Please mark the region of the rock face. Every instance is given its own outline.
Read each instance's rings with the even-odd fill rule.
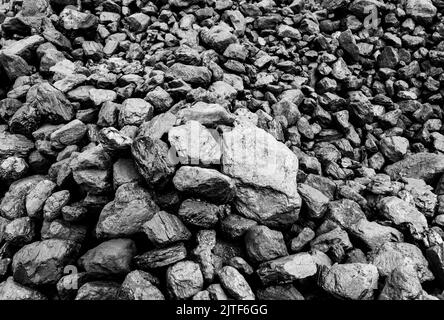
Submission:
[[[168,247],[156,249],[148,251],[134,258],[135,264],[142,269],[153,269],[167,266],[173,264],[186,258],[187,254],[187,251],[183,243],[179,243]]]
[[[408,0],[405,7],[406,13],[412,16],[415,20],[422,21],[426,23],[431,23],[437,12],[437,9],[430,0],[421,1],[417,0]]]
[[[211,132],[198,122],[192,120],[181,126],[174,127],[169,130],[168,137],[169,142],[175,149],[179,158],[180,163],[185,165],[186,164],[197,165],[201,163],[204,165],[220,164],[221,151],[220,146],[211,133]]]
[[[288,283],[295,280],[302,279],[312,276],[317,273],[317,266],[312,256],[307,253],[300,253],[283,257],[261,264],[257,272],[261,281],[265,285],[271,284]]]
[[[242,275],[234,268],[230,266],[224,266],[219,273],[219,277],[224,288],[229,292],[231,296],[238,300],[254,300],[255,297],[250,287]]]
[[[131,261],[136,251],[135,245],[132,240],[119,238],[121,239],[114,239],[103,242],[101,244],[85,253],[79,260],[79,264],[88,272],[94,272],[104,274],[124,274],[129,272]]]
[[[191,233],[185,226],[179,218],[164,211],[160,211],[154,215],[151,219],[144,223],[143,228],[149,239],[152,243],[156,245],[161,246],[167,245],[176,242],[187,240],[191,237]]]
[[[131,272],[127,275],[120,288],[119,297],[123,299],[134,300],[164,300],[165,298],[161,291],[156,287],[156,280],[153,276],[146,272],[138,270]]]
[[[100,300],[398,300],[441,300],[444,281],[444,113],[442,109],[444,98],[444,0],[293,0],[289,1],[223,0],[12,0],[0,4],[0,299]]]
[[[38,183],[44,179],[42,176],[37,175],[24,178],[15,182],[11,184],[8,191],[3,198],[0,204],[0,210],[2,214],[5,218],[12,219],[18,218],[26,215],[26,201],[27,193],[31,191]]]
[[[191,199],[186,199],[188,200],[183,201],[178,211],[179,216],[185,224],[193,226],[205,228],[209,228],[214,227],[219,220],[219,216],[223,216],[224,212],[224,207],[209,203],[208,202]]]
[[[235,179],[237,188],[235,200],[236,209],[244,216],[266,224],[288,224],[297,220],[301,202],[297,189],[296,175],[298,168],[298,158],[281,143],[277,141],[269,134],[262,130],[252,126],[239,126],[223,135],[224,149],[222,159],[222,169],[223,173]]]
[[[98,237],[105,238],[113,238],[133,235],[137,233],[143,232],[142,226],[146,222],[150,220],[159,209],[157,205],[155,204],[149,191],[146,190],[136,183],[124,184],[117,189],[115,195],[115,199],[104,206],[96,226],[96,233]]]
[[[145,180],[150,184],[162,186],[169,182],[174,172],[175,166],[175,161],[169,155],[168,147],[163,141],[156,139],[152,139],[148,137],[138,137],[133,143],[131,150],[138,170]]]
[[[414,268],[408,265],[406,265],[394,269],[391,273],[387,279],[383,289],[378,299],[381,300],[414,300],[419,299],[422,294],[422,289],[421,284]]]
[[[357,263],[351,263],[349,264],[336,264],[322,271],[320,282],[321,287],[328,292],[341,298],[356,300],[369,300],[373,298],[373,292],[377,287],[378,279],[379,277],[378,270],[374,265]]]
[[[427,182],[431,182],[439,177],[444,171],[444,156],[438,154],[424,153],[419,153],[409,156],[404,159],[386,167],[385,172],[390,175],[392,179],[398,179],[402,177],[405,177],[425,180]]]
[[[178,113],[178,117],[181,121],[185,123],[192,120],[198,121],[198,122],[207,127],[211,127],[216,126],[220,124],[230,125],[234,123],[235,117],[230,113],[222,106],[218,104],[213,103],[211,104],[203,102],[197,102],[192,106],[188,108],[181,109]]]
[[[177,79],[177,78],[196,86],[206,86],[210,83],[212,74],[208,68],[204,67],[199,67],[187,65],[179,63],[176,63],[170,67],[168,72],[173,78]]]
[[[74,261],[79,249],[78,245],[68,241],[52,239],[48,239],[39,242],[35,242],[24,246],[15,254],[12,263],[14,279],[20,283],[31,285],[55,284],[62,276],[65,266]]]
[[[444,246],[441,242],[441,244],[437,244],[431,248],[427,249],[426,254],[427,260],[429,261],[431,268],[438,279],[441,283],[444,283]]]
[[[8,134],[7,132],[0,132],[0,158],[6,158],[13,155],[18,155],[23,157],[28,155],[34,147],[33,143],[23,135]]]
[[[283,256],[288,255],[287,249],[281,232],[272,230],[265,226],[255,226],[248,230],[245,236],[245,243],[248,256],[255,262],[262,262],[274,259]]]
[[[184,166],[178,169],[173,179],[173,182],[176,189],[192,196],[203,198],[216,203],[225,203],[231,201],[235,193],[235,184],[229,177],[222,174],[219,171],[211,169],[187,166]]]
[[[26,198],[25,207],[26,205],[27,214],[31,217],[33,217],[41,211],[45,202],[55,189],[56,185],[55,183],[49,180],[43,180],[37,184],[31,192],[27,194]]]
[[[46,82],[32,86],[27,94],[27,100],[32,101],[31,102],[40,113],[50,121],[54,123],[62,123],[65,121],[69,121],[74,118],[75,112],[74,108],[70,102],[63,93],[56,89]]]
[[[203,286],[203,277],[199,265],[191,261],[181,261],[168,268],[167,275],[167,287],[169,292],[174,298],[179,299],[184,299],[188,298],[192,296],[201,290]]]
[[[74,300],[116,300],[118,296],[119,285],[115,282],[99,281],[94,281],[86,283],[81,287],[80,287]]]
[[[46,300],[47,298],[38,291],[24,286],[14,281],[12,277],[10,277],[0,284],[0,300]]]
[[[318,190],[308,185],[304,184],[299,184],[298,191],[304,203],[307,207],[310,216],[314,218],[321,218],[327,209],[327,205],[329,200],[323,193]]]
[[[429,264],[420,250],[414,245],[407,243],[394,243],[388,242],[380,247],[380,248],[374,251],[371,257],[371,263],[377,267],[381,276],[387,276],[396,268],[408,264],[416,267],[417,274],[421,282],[434,279],[434,277],[429,268]]]

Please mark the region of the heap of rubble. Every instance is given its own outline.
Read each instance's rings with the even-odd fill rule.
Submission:
[[[440,300],[444,287],[444,140],[443,114],[444,92],[444,0],[259,0],[12,0],[0,6],[0,195],[0,299],[192,299],[196,300],[257,299],[381,299]]]

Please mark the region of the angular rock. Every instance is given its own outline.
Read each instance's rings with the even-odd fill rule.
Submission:
[[[113,185],[115,189],[119,188],[122,185],[129,183],[139,182],[142,180],[136,168],[133,160],[128,158],[119,158],[113,165]]]
[[[384,286],[378,298],[380,300],[416,300],[422,293],[422,287],[417,274],[413,268],[409,265],[405,265],[394,269],[387,278]]]
[[[186,258],[187,256],[187,251],[183,243],[179,243],[169,247],[156,249],[148,251],[138,256],[134,257],[134,264],[139,268],[144,270],[164,267],[173,264]]]
[[[0,158],[4,159],[9,157],[14,156],[26,157],[31,151],[34,147],[34,143],[24,136],[17,134],[12,134],[5,132],[0,132]]]
[[[327,205],[329,200],[323,193],[316,189],[306,184],[298,184],[298,191],[302,199],[304,204],[308,210],[308,213],[311,218],[321,218],[327,209]]]
[[[223,52],[228,46],[236,41],[236,37],[232,34],[229,26],[225,24],[222,24],[211,27],[209,30],[203,30],[201,33],[201,38],[205,44],[219,52]]]
[[[176,63],[168,69],[168,75],[175,79],[181,79],[186,82],[192,85],[199,86],[206,86],[210,83],[212,75],[210,71],[207,67],[186,65],[181,63]]]
[[[78,252],[79,246],[72,242],[55,239],[39,241],[24,246],[14,255],[12,265],[14,280],[25,285],[35,285],[56,284],[59,279],[63,276],[64,267],[74,260]]]
[[[253,262],[258,263],[271,260],[277,258],[288,255],[288,252],[284,240],[282,233],[278,231],[272,230],[265,226],[254,226],[246,232],[244,240],[247,253],[249,257]]]
[[[387,242],[370,254],[370,262],[378,268],[380,275],[384,277],[389,275],[395,268],[407,265],[413,266],[416,270],[420,281],[422,282],[434,279],[433,275],[429,268],[429,264],[419,248],[411,244],[402,242],[398,243],[394,242]]]
[[[47,300],[47,298],[41,293],[36,290],[22,285],[14,280],[12,277],[8,277],[4,282],[0,283],[0,300]]]
[[[122,127],[126,125],[134,125],[138,126],[144,121],[152,119],[154,107],[151,104],[144,100],[139,98],[131,98],[125,100],[122,104],[119,110],[119,116],[118,121],[120,126]]]
[[[170,112],[166,112],[158,115],[149,121],[143,122],[139,129],[138,136],[147,136],[153,139],[161,139],[164,135],[168,133],[171,128],[176,124],[176,116]]]
[[[0,211],[1,215],[9,219],[13,219],[21,217],[26,215],[26,206],[25,206],[27,194],[41,181],[44,179],[43,176],[37,175],[33,175],[35,176],[30,176],[17,181],[12,184],[11,185],[2,200],[0,204]]]
[[[178,215],[185,224],[193,226],[200,228],[211,228],[215,226],[219,220],[219,216],[222,216],[224,211],[224,207],[215,205],[204,201],[195,200],[191,199],[187,199],[181,203],[180,207],[178,211]]]
[[[187,194],[208,200],[215,203],[227,203],[233,198],[235,191],[235,185],[231,178],[222,174],[216,170],[189,166],[183,166],[177,171],[173,179],[173,182],[176,189]]]
[[[167,289],[169,293],[173,298],[178,299],[184,299],[188,298],[192,296],[198,292],[203,289],[203,277],[199,265],[191,261],[181,261],[168,268],[166,276],[167,284]]]
[[[373,264],[350,263],[348,264],[336,264],[326,270],[322,270],[321,277],[319,281],[321,287],[328,292],[340,298],[355,300],[373,300],[374,290],[377,289],[379,275],[378,270]]]
[[[164,211],[159,211],[161,212],[156,213],[152,218],[143,224],[143,229],[147,235],[149,240],[155,245],[159,246],[163,246],[173,244],[173,243],[187,240],[191,237],[191,233],[177,216],[168,213]]]
[[[107,151],[112,152],[126,150],[130,148],[133,140],[124,134],[120,132],[114,128],[103,128],[99,133],[99,141]]]
[[[32,69],[30,65],[21,57],[17,55],[9,54],[0,51],[0,63],[5,71],[7,76],[11,82],[15,81],[18,78],[22,76],[28,76],[32,74]]]
[[[436,179],[444,172],[444,155],[430,153],[420,152],[408,156],[402,160],[386,167],[385,171],[393,180],[397,180],[402,177],[419,179],[423,179],[428,183],[432,183]]]
[[[90,13],[85,13],[66,6],[60,14],[61,21],[64,29],[69,30],[94,31],[97,27],[99,20],[96,16]]]
[[[21,217],[23,218],[18,218],[8,223],[4,229],[3,238],[10,243],[16,245],[21,246],[32,242],[35,237],[36,233],[36,226],[34,222],[28,217]]]
[[[165,300],[165,298],[161,291],[157,288],[156,283],[153,283],[155,279],[152,275],[146,272],[137,270],[131,272],[127,275],[120,288],[119,297],[126,300]]]
[[[386,197],[380,200],[378,207],[382,216],[387,219],[394,223],[396,226],[403,227],[405,226],[411,234],[419,234],[423,232],[428,227],[426,217],[414,207],[408,203],[396,197],[390,196],[391,197]]]
[[[203,125],[209,127],[214,127],[220,124],[225,125],[232,125],[234,122],[234,116],[228,112],[225,108],[218,104],[211,104],[203,102],[198,102],[191,107],[185,108],[180,110],[177,115],[181,122],[185,123],[191,120],[199,121]]]
[[[230,266],[225,266],[218,273],[220,281],[229,294],[237,300],[255,300],[255,297],[249,285],[241,274],[234,268]]]
[[[3,53],[10,55],[17,55],[25,59],[27,59],[31,56],[33,51],[41,44],[44,42],[44,38],[38,35],[31,35],[33,36],[26,37],[20,40],[12,42],[11,44],[2,49]]]
[[[353,35],[350,29],[346,29],[348,30],[342,32],[338,38],[339,44],[354,60],[358,61],[360,57],[359,52],[359,50]]]
[[[222,158],[222,172],[236,180],[237,191],[235,201],[236,208],[243,216],[268,224],[288,224],[297,221],[301,200],[297,192],[296,176],[298,168],[298,158],[281,143],[276,141],[272,136],[261,129],[251,126],[237,126],[231,131],[223,134],[223,140],[224,146]]]
[[[55,183],[49,180],[43,180],[36,185],[26,196],[26,204],[25,204],[27,212],[30,217],[38,217],[42,210],[45,202],[52,193],[56,187]]]
[[[153,139],[146,136],[135,138],[131,148],[131,152],[134,158],[136,166],[141,175],[143,176],[147,183],[151,185],[162,186],[169,182],[173,175],[175,170],[176,163],[169,153],[168,147],[166,143],[158,139]]]
[[[294,280],[303,279],[314,275],[317,271],[317,266],[312,256],[308,253],[298,253],[296,254],[287,256],[266,262],[260,265],[257,273],[263,285],[287,283],[293,282]]]
[[[93,281],[86,283],[80,287],[74,300],[116,300],[118,296],[119,289],[120,287],[118,283],[107,281]]]
[[[40,113],[52,123],[61,123],[69,121],[73,119],[75,115],[75,111],[72,105],[62,92],[58,90],[45,81],[30,88],[27,94],[27,101],[31,101],[31,105],[34,105]]]
[[[0,180],[11,183],[22,178],[28,173],[29,167],[25,160],[22,158],[13,156],[7,158],[0,163]]]
[[[402,158],[406,155],[409,144],[408,140],[403,137],[394,136],[390,137],[384,138],[380,140],[380,149],[384,156],[388,158],[390,161],[394,162],[404,159]]]
[[[310,248],[326,253],[331,250],[333,246],[338,246],[338,245],[342,247],[345,252],[353,248],[353,246],[348,236],[347,232],[346,232],[340,228],[336,228],[330,231],[319,235],[314,240],[310,242]]]
[[[72,224],[68,222],[61,220],[55,220],[51,222],[46,222],[42,225],[41,234],[42,239],[58,239],[71,241],[79,244],[83,243],[87,235],[87,230],[86,226],[78,224]]]
[[[168,111],[171,107],[173,105],[174,101],[168,92],[163,89],[160,87],[156,87],[155,89],[151,91],[146,95],[146,99],[150,104],[154,106],[155,111],[160,112],[164,112]]]
[[[290,246],[290,250],[293,252],[298,252],[302,250],[309,242],[315,238],[315,232],[311,229],[305,226],[297,236],[291,240]]]
[[[160,210],[154,201],[151,193],[136,183],[128,183],[120,186],[116,191],[114,200],[106,205],[101,212],[95,231],[99,238],[111,238],[132,236],[132,235],[143,232],[143,224],[148,221]]]
[[[434,246],[426,250],[426,257],[430,264],[430,266],[436,276],[440,282],[440,283],[444,283],[444,244],[442,243]]]
[[[128,24],[131,31],[136,32],[144,32],[146,29],[150,21],[150,17],[142,12],[138,12],[131,15],[126,18],[126,20]]]
[[[258,289],[256,293],[258,300],[305,300],[303,296],[293,285],[289,284],[287,285],[283,285],[269,286],[263,289]]]
[[[426,24],[431,23],[433,19],[437,13],[437,9],[430,0],[408,0],[405,5],[405,9],[407,14],[413,17],[416,21],[421,22]]]

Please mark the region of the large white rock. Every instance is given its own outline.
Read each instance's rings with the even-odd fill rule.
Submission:
[[[222,172],[236,179],[237,191],[235,201],[236,209],[244,216],[268,225],[274,225],[291,224],[297,220],[301,203],[297,188],[296,176],[298,171],[298,160],[295,154],[265,131],[247,123],[237,125],[232,131],[223,133],[222,160]]]

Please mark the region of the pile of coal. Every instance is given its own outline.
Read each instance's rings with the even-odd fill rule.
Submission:
[[[127,300],[191,299],[196,300],[317,300],[336,299],[435,300],[444,298],[444,111],[444,2],[440,0],[22,0],[9,0],[0,5],[0,299]]]

